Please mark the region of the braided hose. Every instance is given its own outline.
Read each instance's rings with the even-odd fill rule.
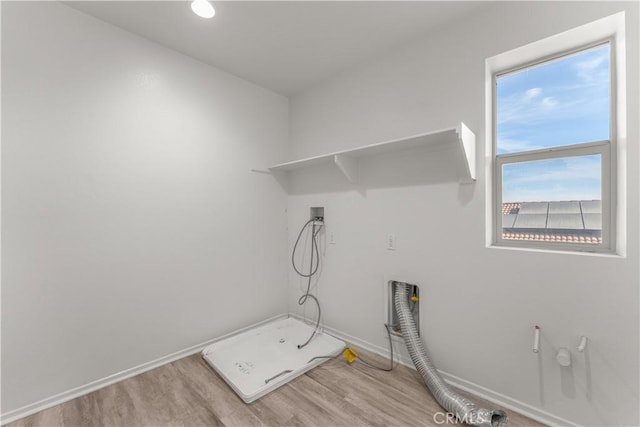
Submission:
[[[406,283],[396,282],[397,286],[395,296],[395,306],[398,316],[403,337],[412,360],[418,372],[423,378],[426,385],[438,403],[447,411],[454,414],[459,421],[475,426],[490,427],[505,427],[507,422],[507,416],[502,410],[491,410],[477,407],[476,404],[452,390],[443,380],[427,355],[426,351],[420,338],[408,304],[409,288]]]

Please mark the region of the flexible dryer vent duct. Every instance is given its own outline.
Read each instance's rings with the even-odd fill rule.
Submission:
[[[501,427],[506,426],[507,416],[503,411],[478,408],[476,404],[455,392],[444,382],[428,357],[419,335],[408,304],[409,290],[408,284],[397,282],[395,297],[395,306],[398,316],[403,336],[411,358],[417,370],[424,380],[428,388],[439,404],[447,411],[454,414],[460,421],[474,426]]]

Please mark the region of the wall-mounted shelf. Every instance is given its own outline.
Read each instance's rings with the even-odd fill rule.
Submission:
[[[358,182],[358,159],[364,157],[425,146],[447,145],[458,147],[464,165],[460,180],[467,183],[474,182],[476,174],[475,155],[475,134],[461,121],[458,126],[441,130],[399,139],[368,145],[356,148],[279,164],[269,168],[270,171],[290,171],[325,164],[335,164],[350,182],[354,183]]]

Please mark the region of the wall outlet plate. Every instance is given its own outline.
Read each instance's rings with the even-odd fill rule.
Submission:
[[[392,234],[389,234],[387,237],[387,241],[386,246],[387,250],[396,250],[396,236]]]

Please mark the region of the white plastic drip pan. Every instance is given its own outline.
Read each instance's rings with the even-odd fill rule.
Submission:
[[[222,340],[207,347],[202,351],[202,356],[238,395],[247,403],[252,402],[328,360],[328,358],[313,359],[319,356],[337,356],[345,347],[345,343],[325,333],[318,333],[305,348],[298,349],[297,345],[304,343],[312,333],[314,328],[297,319],[289,318],[280,319]]]

